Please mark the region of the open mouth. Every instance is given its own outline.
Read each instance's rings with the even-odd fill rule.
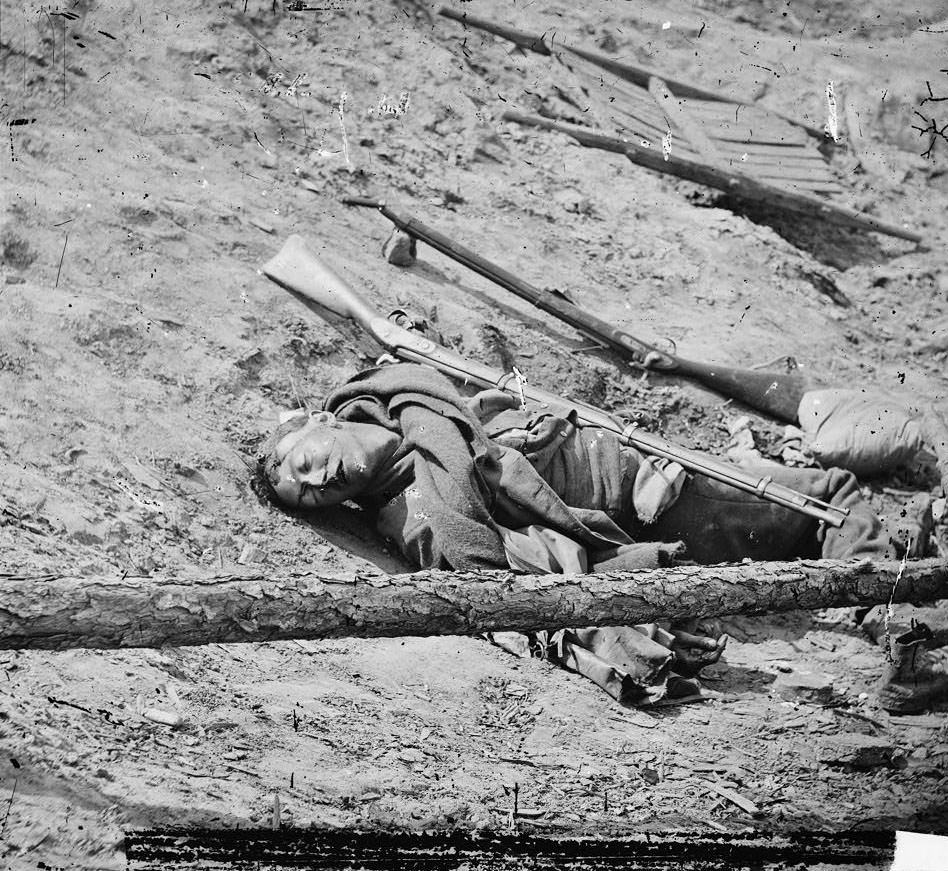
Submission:
[[[321,484],[315,484],[308,482],[300,482],[299,506],[303,506],[305,500],[308,495],[314,504],[319,504],[326,493],[344,488],[348,483],[348,478],[343,463],[340,461],[331,475]]]

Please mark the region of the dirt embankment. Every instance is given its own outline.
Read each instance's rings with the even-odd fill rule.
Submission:
[[[377,194],[540,285],[555,286],[644,339],[671,337],[686,356],[745,365],[792,353],[810,373],[835,383],[872,383],[916,397],[944,400],[948,318],[945,142],[926,160],[911,115],[941,79],[936,33],[947,12],[932,2],[909,21],[880,4],[766,10],[757,3],[515,7],[483,0],[474,13],[537,32],[549,30],[709,86],[728,88],[820,126],[830,79],[862,128],[863,160],[842,148],[832,160],[852,205],[925,233],[926,248],[734,208],[720,197],[555,137],[498,124],[505,107],[537,108],[558,86],[549,63],[440,18],[424,3],[367,2],[299,13],[237,2],[204,7],[171,0],[161,5],[87,1],[66,14],[4,7],[0,45],[4,98],[3,213],[0,219],[0,569],[8,574],[188,572],[249,561],[349,573],[362,566],[402,567],[353,512],[341,511],[315,528],[261,507],[248,487],[248,463],[281,409],[314,402],[373,358],[350,335],[318,322],[256,272],[290,232],[303,233],[384,311],[399,306],[429,320],[451,346],[491,362],[514,360],[534,383],[613,408],[631,408],[650,426],[689,445],[723,452],[736,409],[706,391],[635,373],[559,324],[425,248],[414,268],[391,268],[378,254],[389,227],[379,216],[339,205],[344,194]],[[447,638],[195,648],[188,650],[3,654],[0,696],[5,861],[63,867],[121,867],[121,830],[168,823],[248,826],[266,821],[279,794],[287,824],[505,826],[512,784],[519,783],[524,826],[560,831],[893,826],[943,831],[948,767],[943,716],[897,721],[878,711],[869,695],[883,657],[837,613],[734,622],[726,660],[707,675],[712,701],[645,713],[619,710],[590,683],[539,662],[520,663],[480,640]],[[914,492],[935,483],[923,468],[865,486],[880,511],[895,517]],[[847,734],[878,740],[888,761],[865,770],[834,764],[826,747]],[[139,700],[185,718],[177,730],[140,717]],[[776,446],[780,428],[752,417],[763,450]],[[841,308],[824,293],[830,281],[853,302]],[[727,799],[722,787],[754,803],[755,814]]]

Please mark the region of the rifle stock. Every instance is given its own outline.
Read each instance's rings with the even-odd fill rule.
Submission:
[[[751,407],[787,422],[796,423],[799,404],[808,387],[806,381],[798,375],[788,372],[770,372],[707,364],[686,359],[664,352],[582,309],[557,294],[537,288],[415,219],[395,212],[383,203],[365,198],[353,197],[342,200],[348,205],[376,208],[388,220],[408,234],[556,317],[632,362],[663,373],[692,379],[717,392],[740,401]]]
[[[289,238],[281,250],[262,267],[262,272],[277,284],[305,300],[313,302],[361,325],[391,354],[405,361],[429,365],[458,380],[485,388],[494,387],[524,398],[541,405],[551,406],[565,403],[563,398],[527,384],[511,384],[511,375],[462,357],[415,333],[397,326],[381,315],[337,274],[312,252],[301,237],[294,235]],[[848,512],[773,482],[767,477],[759,477],[736,466],[679,446],[660,437],[643,431],[635,424],[623,424],[602,410],[581,404],[575,407],[581,424],[599,427],[614,432],[624,443],[649,454],[675,461],[690,471],[707,476],[836,527],[841,527]]]

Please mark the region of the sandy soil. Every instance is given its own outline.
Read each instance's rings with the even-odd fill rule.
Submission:
[[[315,400],[372,359],[345,334],[315,320],[256,271],[291,232],[303,233],[382,309],[404,308],[428,319],[454,348],[494,363],[510,355],[536,384],[614,408],[635,407],[646,424],[689,445],[723,453],[737,408],[700,389],[632,371],[562,326],[427,249],[411,269],[392,268],[379,255],[389,227],[379,216],[339,205],[344,194],[377,194],[541,285],[554,286],[646,339],[671,337],[685,356],[744,365],[791,353],[810,372],[836,384],[871,383],[919,398],[945,399],[948,346],[948,267],[945,263],[948,141],[922,159],[927,142],[911,129],[928,91],[948,98],[944,48],[948,3],[924,2],[901,14],[887,4],[708,2],[514,5],[482,0],[469,11],[536,32],[550,29],[699,83],[761,98],[763,104],[823,126],[827,80],[859,121],[865,158],[837,148],[832,166],[850,190],[841,201],[925,234],[925,246],[737,208],[713,193],[551,136],[501,125],[504,108],[535,109],[554,87],[550,64],[434,15],[437,5],[376,0],[293,13],[266,3],[90,2],[63,14],[2,2],[3,149],[0,230],[0,570],[9,575],[147,573],[233,566],[242,554],[269,567],[314,565],[346,573],[368,564],[403,569],[353,512],[340,511],[315,528],[261,506],[248,487],[247,463],[281,410]],[[643,712],[622,710],[587,681],[539,662],[520,662],[478,639],[456,638],[218,646],[187,649],[1,653],[0,851],[10,867],[119,868],[123,831],[165,824],[268,825],[278,795],[286,824],[505,827],[517,782],[524,829],[592,832],[880,827],[948,832],[948,745],[945,714],[891,719],[871,700],[883,655],[851,627],[848,611],[731,621],[727,660],[708,672],[709,701]],[[857,732],[889,743],[895,764],[855,772],[823,762],[820,742]],[[914,492],[936,487],[928,469],[914,469],[865,486],[881,514],[894,518]],[[830,676],[832,688],[811,695],[780,691],[780,682],[802,671]],[[185,717],[176,730],[138,716],[138,697]],[[776,425],[752,415],[759,444],[767,451],[781,435]],[[834,282],[854,303],[845,309],[821,292],[814,273]],[[759,807],[750,815],[711,787],[731,789]]]

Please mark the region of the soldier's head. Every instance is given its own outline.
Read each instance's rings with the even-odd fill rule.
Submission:
[[[283,423],[263,444],[258,460],[258,472],[267,496],[285,507],[302,510],[338,505],[367,491],[384,463],[392,456],[400,440],[398,436],[377,425],[337,420],[331,412],[324,411],[311,414],[299,413]]]

